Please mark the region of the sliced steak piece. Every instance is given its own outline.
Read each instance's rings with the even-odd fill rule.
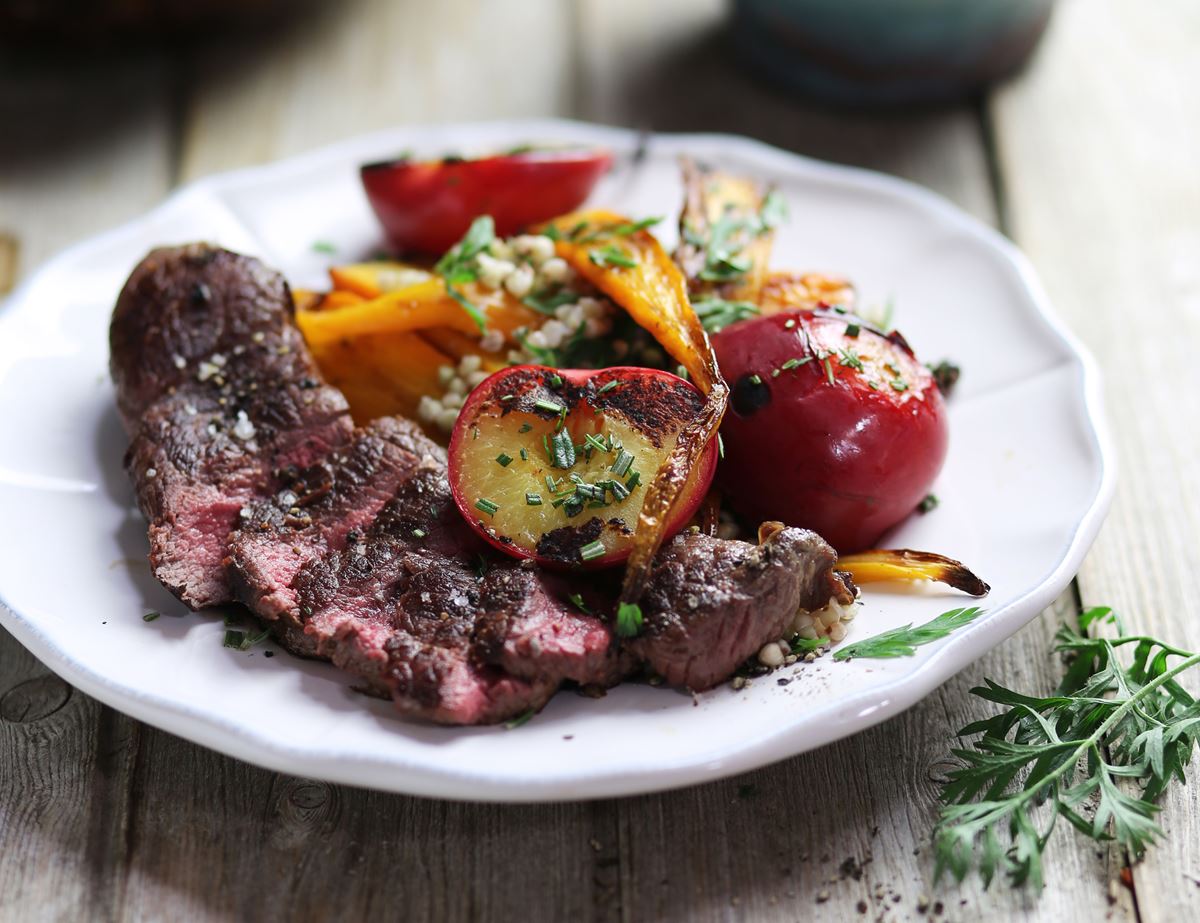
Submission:
[[[635,664],[629,656],[623,656],[609,622],[568,602],[573,589],[564,580],[553,577],[525,562],[518,566],[495,567],[488,571],[483,581],[481,600],[483,614],[476,625],[476,643],[479,656],[487,662],[500,665],[511,674],[528,677],[555,676],[585,685],[613,685],[631,672]]]
[[[848,604],[854,595],[835,569],[837,554],[818,534],[793,527],[776,531],[758,545],[709,537],[700,533],[679,534],[659,552],[642,602],[643,633],[627,642],[626,646],[671,684],[699,692],[723,681],[767,642],[781,638],[799,608],[817,609],[826,605],[831,595]]]
[[[279,472],[276,495],[241,509],[241,530],[231,538],[227,562],[236,597],[266,620],[282,618],[300,625],[299,607],[293,582],[303,566],[342,549],[348,540],[357,540],[399,489],[422,470],[443,471],[442,450],[424,437],[414,423],[397,418],[380,418],[355,434],[354,441],[307,468]]]
[[[229,602],[233,598],[223,566],[227,538],[245,504],[277,492],[275,470],[307,467],[348,440],[353,427],[342,394],[324,384],[293,323],[290,294],[281,277],[253,259],[202,245],[152,251],[134,271],[119,297],[110,329],[111,369],[122,419],[133,440],[125,460],[142,511],[150,524],[151,563],[159,580],[191,607]]]

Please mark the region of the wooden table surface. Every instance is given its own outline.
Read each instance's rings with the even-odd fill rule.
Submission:
[[[378,794],[270,772],[210,752],[121,715],[63,684],[0,630],[0,920],[191,919],[619,920],[978,919],[1200,920],[1200,787],[1175,788],[1164,799],[1165,842],[1123,876],[1130,857],[1060,829],[1048,852],[1046,889],[1040,894],[933,882],[928,839],[952,730],[989,711],[966,691],[986,675],[1031,692],[1052,689],[1059,669],[1048,649],[1056,623],[1087,605],[1112,604],[1136,626],[1194,650],[1200,646],[1200,570],[1190,558],[1200,543],[1200,424],[1195,395],[1174,380],[1191,373],[1200,334],[1200,6],[1191,0],[1062,0],[1044,43],[1024,75],[971,104],[899,116],[823,111],[759,86],[732,65],[718,36],[724,9],[719,0],[442,0],[357,0],[328,5],[274,33],[205,50],[122,53],[116,60],[7,61],[0,75],[0,286],[7,287],[65,245],[153,207],[173,186],[213,171],[271,160],[364,131],[408,122],[559,115],[660,130],[717,130],[747,134],[791,150],[902,175],[931,187],[1011,236],[1033,258],[1057,308],[1100,359],[1122,468],[1116,504],[1077,580],[1053,609],[907,713],[854,738],[743,776],[667,794],[576,804],[489,807]],[[861,876],[838,872],[847,857],[863,865]]]

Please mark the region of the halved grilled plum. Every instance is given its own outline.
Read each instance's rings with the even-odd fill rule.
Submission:
[[[500,370],[480,384],[467,399],[450,440],[449,457],[451,488],[460,511],[488,542],[518,558],[534,558],[546,566],[594,568],[619,564],[629,555],[646,488],[676,443],[680,430],[704,408],[705,398],[691,383],[664,371],[622,366],[596,371],[558,369],[529,365]],[[668,536],[682,529],[702,500],[714,476],[718,451],[715,440],[708,445],[692,472],[671,516]]]

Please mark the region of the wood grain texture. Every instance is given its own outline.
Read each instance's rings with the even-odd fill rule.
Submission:
[[[0,629],[0,919],[115,919],[122,903],[130,786],[139,725],[65,685]],[[64,62],[52,69],[8,59],[0,68],[0,124],[21,129],[0,132],[0,294],[18,282],[22,274],[68,244],[139,214],[155,204],[169,190],[170,132],[162,59],[133,55],[114,62]]]
[[[569,39],[570,5],[554,0],[438,0],[351,0],[330,4],[279,32],[231,41],[197,56],[184,123],[180,176],[185,180],[217,170],[261,162],[316,147],[352,135],[405,123],[565,115],[573,90]]]
[[[993,116],[1013,235],[1033,258],[1057,307],[1095,353],[1105,374],[1107,405],[1119,452],[1120,481],[1113,509],[1079,579],[1084,603],[1115,606],[1132,626],[1193,650],[1200,649],[1200,576],[1192,556],[1200,541],[1200,498],[1196,484],[1196,461],[1200,456],[1200,413],[1179,387],[1179,376],[1192,366],[1200,337],[1200,169],[1200,98],[1194,90],[1200,83],[1200,8],[1186,0],[1171,0],[1135,8],[1119,2],[1070,0],[1059,7],[1045,45],[1029,73],[995,98]],[[1139,910],[1146,921],[1200,918],[1200,793],[1194,785],[1174,789],[1164,800],[1162,823],[1169,839],[1134,871]]]

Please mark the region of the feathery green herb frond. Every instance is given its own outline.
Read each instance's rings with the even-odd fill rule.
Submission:
[[[1200,731],[1200,704],[1177,682],[1181,673],[1200,665],[1200,656],[1146,636],[1128,634],[1112,610],[1097,607],[1082,614],[1079,631],[1064,625],[1057,633],[1055,651],[1068,657],[1069,667],[1053,696],[1027,696],[987,680],[971,693],[1006,707],[1000,714],[962,728],[959,737],[979,736],[970,748],[952,751],[961,764],[949,773],[942,790],[944,805],[934,836],[937,878],[947,870],[961,881],[976,866],[986,885],[1000,872],[1015,884],[1042,885],[1042,856],[1059,816],[1094,840],[1114,840],[1136,858],[1161,836],[1155,802],[1172,778],[1182,782]],[[1094,627],[1114,625],[1119,636],[1111,639],[1095,636]],[[1037,808],[1047,804],[1047,817],[1039,823]],[[1133,654],[1124,659],[1117,652],[1131,649]]]
[[[950,610],[915,628],[910,624],[840,648],[834,655],[834,659],[839,661],[854,658],[866,658],[883,659],[910,656],[916,653],[916,648],[945,637],[984,614],[984,610],[978,607],[969,607]]]

